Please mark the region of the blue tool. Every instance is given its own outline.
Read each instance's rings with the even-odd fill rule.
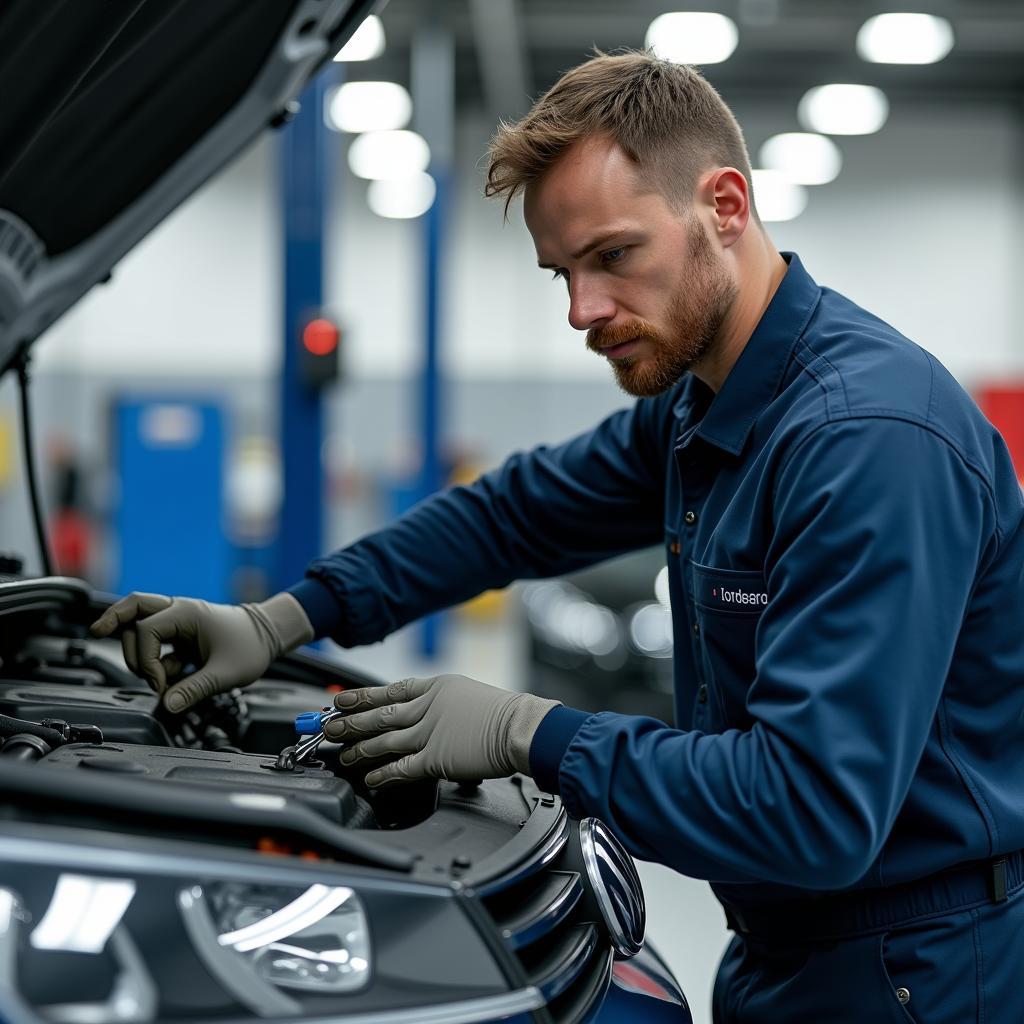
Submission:
[[[342,711],[326,709],[322,711],[301,713],[295,720],[296,733],[301,737],[305,737],[295,744],[285,748],[278,757],[275,768],[281,771],[294,771],[300,763],[313,755],[326,738],[322,728],[326,723],[342,715]]]
[[[322,719],[326,713],[319,711],[301,713],[295,720],[295,730],[298,735],[307,735],[317,733],[322,731]]]

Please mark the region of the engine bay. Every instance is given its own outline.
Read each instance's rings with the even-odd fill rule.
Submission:
[[[6,716],[0,757],[39,762],[68,771],[83,771],[231,790],[247,789],[296,801],[337,825],[355,829],[378,828],[369,793],[357,794],[360,782],[341,776],[337,745],[322,744],[315,759],[290,767],[281,766],[280,752],[295,741],[294,718],[329,701],[331,693],[323,688],[300,682],[266,680],[252,688],[216,697],[181,715],[170,715],[145,683],[96,651],[89,641],[36,636],[25,640],[16,657],[0,667],[0,716]],[[17,721],[59,733],[65,740],[57,745],[18,731]],[[422,818],[430,809],[419,800],[416,809],[406,800],[401,822],[390,819],[392,827]]]
[[[363,781],[367,766],[342,767],[339,746],[325,741],[298,763],[284,755],[297,749],[296,719],[328,707],[338,691],[382,682],[355,669],[311,653],[293,652],[272,663],[266,677],[247,687],[208,699],[179,715],[170,714],[147,684],[126,668],[118,641],[93,639],[87,629],[111,600],[78,580],[46,577],[0,582],[0,786],[6,797],[0,804],[0,820],[96,830],[106,834],[213,844],[220,848],[353,861],[399,869],[421,879],[460,878],[486,864],[497,871],[560,821],[561,806],[524,776],[467,784],[431,780],[370,790]]]
[[[384,931],[394,930],[401,969],[390,972],[408,990],[407,934],[423,934],[424,917],[409,911],[415,898],[439,899],[447,918],[429,923],[430,931],[447,937],[463,926],[478,949],[481,937],[533,985],[550,987],[554,1019],[580,1019],[610,979],[611,951],[584,857],[581,837],[556,796],[544,793],[524,774],[478,782],[427,781],[368,789],[362,777],[367,766],[342,767],[339,745],[321,741],[307,758],[294,756],[310,739],[307,725],[339,690],[381,683],[334,661],[301,652],[281,656],[253,685],[208,699],[179,715],[170,715],[147,684],[126,669],[118,640],[90,638],[88,627],[109,600],[78,581],[46,578],[0,584],[0,843],[18,873],[16,891],[38,918],[62,871],[74,879],[155,877],[162,904],[146,921],[173,922],[208,891],[215,916],[229,913],[217,899],[238,892],[239,878],[253,880],[241,895],[265,916],[268,887],[279,877],[291,884],[285,904],[309,890],[310,879],[340,879],[359,890],[374,928],[381,964],[391,956]],[[416,984],[435,985],[442,970],[455,963],[457,984],[464,985],[466,952],[450,955],[446,938],[438,959]],[[225,917],[222,923],[174,940],[220,952],[219,934],[239,926]],[[43,1006],[50,990],[32,986],[29,953],[20,984]],[[91,1005],[104,994],[91,991],[78,1002]],[[163,878],[189,879],[175,891]],[[165,963],[162,943],[151,964]]]

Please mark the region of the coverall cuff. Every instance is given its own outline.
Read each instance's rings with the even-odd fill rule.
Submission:
[[[341,620],[343,612],[342,607],[328,588],[317,580],[307,577],[285,591],[291,594],[301,605],[313,629],[315,639],[319,639],[330,634],[338,625]]]
[[[549,711],[537,728],[531,743],[529,754],[530,773],[538,786],[543,791],[555,794],[559,792],[558,784],[559,768],[565,753],[583,722],[590,717],[590,713],[562,706],[558,706]]]

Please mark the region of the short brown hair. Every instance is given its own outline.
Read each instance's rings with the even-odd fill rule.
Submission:
[[[714,165],[736,167],[752,187],[749,157],[739,124],[716,90],[692,67],[670,63],[647,51],[625,50],[611,55],[596,49],[593,57],[564,74],[517,123],[502,122],[491,143],[485,196],[505,196],[505,215],[514,196],[541,177],[574,143],[599,134],[613,139],[636,162],[647,185],[681,207],[687,204],[700,173]]]

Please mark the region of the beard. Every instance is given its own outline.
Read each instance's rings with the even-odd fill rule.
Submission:
[[[737,288],[714,251],[698,220],[694,217],[689,226],[687,278],[672,295],[667,315],[668,331],[661,331],[647,321],[637,318],[613,327],[588,331],[587,345],[593,352],[637,338],[647,339],[653,345],[654,355],[642,357],[627,357],[611,361],[617,384],[626,393],[635,397],[653,397],[671,388],[688,371],[711,351],[723,322],[736,296]]]

